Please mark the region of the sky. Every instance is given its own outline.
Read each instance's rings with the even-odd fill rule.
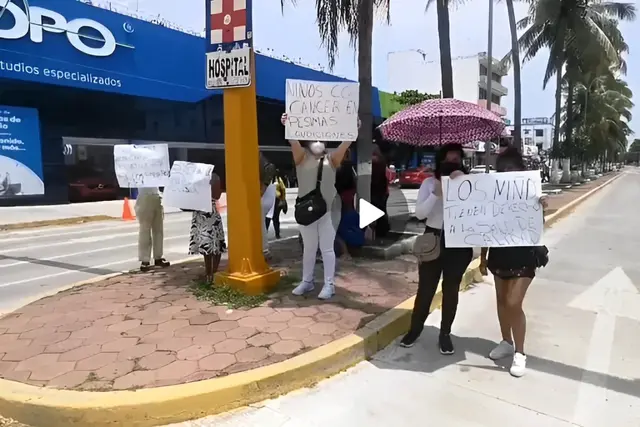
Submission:
[[[278,54],[301,59],[303,63],[327,65],[326,51],[321,45],[315,20],[315,0],[297,0],[297,6],[287,5],[282,13],[279,0],[253,0],[254,30],[254,43],[257,50],[272,49]],[[439,59],[437,24],[435,7],[425,12],[426,0],[393,0],[390,25],[381,17],[377,20],[374,30],[373,84],[382,90],[388,89],[387,56],[390,52],[414,49],[420,49],[427,54],[427,59]],[[488,0],[470,0],[450,11],[450,25],[452,57],[465,56],[487,51],[488,13]],[[542,85],[548,51],[541,51],[538,56],[522,66],[522,117],[550,117],[554,111],[554,97],[555,85],[552,80],[544,90]],[[205,2],[201,0],[109,0],[144,13],[162,17],[184,27],[200,33],[204,26]],[[629,47],[627,81],[640,100],[640,18],[634,22],[622,24],[622,31]],[[494,33],[493,56],[501,59],[510,49],[510,38],[506,5],[502,2],[496,2],[494,9]],[[348,36],[341,37],[340,54],[333,72],[338,75],[352,79],[357,79],[357,59],[354,49],[350,47]],[[501,104],[508,109],[507,117],[512,118],[513,110],[513,78],[511,74],[502,82],[510,91]],[[632,128],[640,138],[640,105],[633,110],[637,118],[630,123]],[[516,20],[524,17],[527,11],[526,4],[515,2]],[[639,10],[640,0],[633,0]],[[94,0],[94,3],[104,2],[108,0]]]

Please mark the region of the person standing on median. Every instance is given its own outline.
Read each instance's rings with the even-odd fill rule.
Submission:
[[[152,268],[150,263],[152,251],[153,253],[154,265],[158,267],[167,267],[171,264],[163,258],[163,228],[164,214],[160,192],[159,188],[155,187],[150,188],[139,188],[135,206],[135,210],[139,225],[138,256],[141,263],[140,270],[144,272],[148,271]]]
[[[445,144],[436,153],[436,163],[434,175],[423,181],[418,193],[415,214],[418,219],[425,220],[426,226],[423,236],[419,236],[414,247],[414,254],[419,258],[419,283],[411,319],[410,331],[401,339],[400,345],[404,347],[412,347],[421,334],[441,277],[442,277],[442,319],[438,344],[441,354],[448,355],[454,354],[454,348],[450,335],[457,310],[460,282],[473,257],[473,248],[446,248],[443,229],[444,210],[443,206],[441,177],[446,176],[455,179],[467,173],[462,162],[464,154],[461,144]],[[421,250],[418,242],[425,242]]]
[[[325,143],[318,141],[309,141],[304,147],[298,140],[289,140],[296,169],[296,173],[299,189],[299,196],[296,203],[296,220],[301,224],[300,229],[303,245],[303,263],[302,282],[291,292],[298,297],[314,290],[314,271],[316,263],[316,255],[319,247],[321,253],[324,271],[324,285],[317,297],[320,299],[330,299],[335,293],[335,287],[334,280],[336,264],[336,259],[334,246],[336,234],[341,214],[341,199],[337,197],[336,182],[336,171],[341,164],[352,142],[348,141],[342,142],[336,150],[329,154],[326,150]],[[320,210],[311,208],[319,204],[323,204],[325,213],[320,217],[303,225],[300,221],[299,214],[306,216],[306,220],[310,219],[309,213],[314,214]],[[284,126],[288,119],[287,114],[282,114],[281,122]],[[302,207],[309,207],[309,212],[301,212]]]

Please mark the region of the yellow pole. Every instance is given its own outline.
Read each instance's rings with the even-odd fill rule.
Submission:
[[[264,258],[262,243],[262,211],[261,206],[256,84],[255,79],[255,54],[251,51],[251,83],[250,87],[227,89],[223,90],[224,117],[225,153],[229,255],[228,271],[216,275],[216,284],[227,284],[247,294],[254,295],[267,292],[275,286],[280,279],[280,272],[269,267]]]

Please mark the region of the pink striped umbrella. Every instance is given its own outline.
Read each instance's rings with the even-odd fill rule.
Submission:
[[[467,145],[479,140],[484,141],[499,137],[505,128],[505,123],[498,115],[486,109],[474,104],[454,99],[433,99],[411,106],[395,114],[380,125],[379,129],[383,137],[388,140],[418,146],[439,145],[449,143],[456,143]]]

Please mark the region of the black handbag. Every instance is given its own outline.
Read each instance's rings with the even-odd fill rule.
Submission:
[[[296,222],[300,225],[306,226],[315,222],[327,213],[327,204],[323,197],[321,190],[321,185],[324,161],[324,157],[321,157],[318,167],[316,186],[312,191],[303,196],[296,199],[294,215]]]
[[[545,246],[536,246],[533,248],[536,265],[537,268],[541,268],[546,266],[548,264],[549,260],[549,255],[548,257],[549,252],[548,248]]]

